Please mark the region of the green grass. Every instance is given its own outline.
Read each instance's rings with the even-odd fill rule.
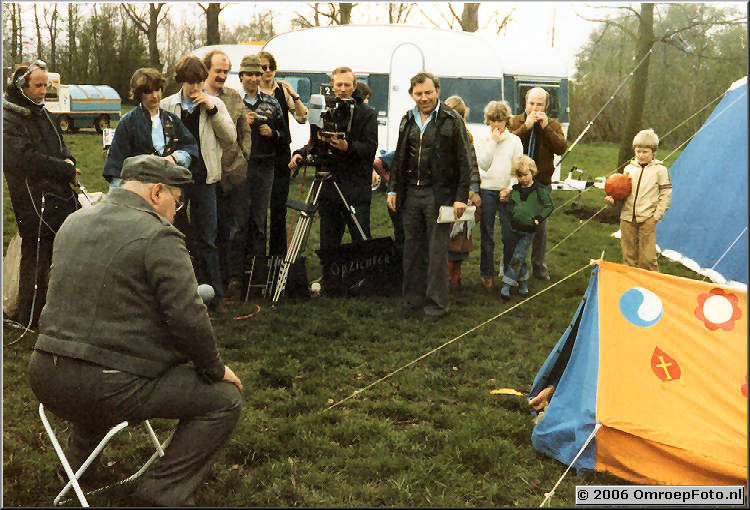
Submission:
[[[527,393],[539,368],[567,325],[589,282],[588,268],[522,306],[481,327],[326,413],[325,408],[510,307],[494,292],[483,290],[479,280],[479,234],[476,226],[475,249],[463,266],[463,293],[452,296],[451,316],[434,326],[401,317],[399,298],[337,299],[323,297],[296,304],[282,302],[275,310],[261,302],[262,311],[251,319],[213,321],[223,358],[245,383],[243,414],[235,431],[197,496],[198,504],[216,506],[538,506],[566,467],[534,450],[530,442],[533,425],[527,403],[520,397],[490,395],[490,390],[507,386]],[[28,334],[18,345],[4,349],[4,426],[3,430],[4,504],[12,506],[48,506],[61,486],[54,474],[56,457],[37,416],[37,401],[27,383],[26,366],[36,336]],[[609,236],[618,226],[596,219],[615,219],[611,210],[599,215],[557,247],[558,242],[583,223],[566,204],[550,218],[548,262],[555,282],[583,267],[605,250],[605,260],[621,261],[619,241]],[[106,452],[111,480],[131,474],[149,454],[148,438],[139,428],[115,440]],[[103,162],[100,136],[82,133],[65,137],[84,172],[82,180],[91,192],[107,189],[100,175]],[[578,146],[564,162],[563,177],[574,164],[593,177],[614,172],[618,147],[611,143]],[[622,484],[621,479],[593,472],[582,478],[571,472],[556,490],[552,506],[573,506],[575,484]],[[392,234],[383,193],[372,196],[372,230],[375,237]],[[91,505],[120,506],[128,504],[127,486],[90,497]],[[321,273],[313,248],[318,246],[318,221],[314,222],[308,247],[308,276],[312,279]],[[582,206],[589,216],[604,205],[602,190],[594,189],[583,194]],[[659,260],[662,272],[691,277],[696,275],[664,259]],[[16,230],[6,192],[4,242]],[[154,420],[157,433],[165,437],[175,422]],[[231,304],[234,314],[254,312],[255,304]],[[558,206],[575,195],[568,192],[552,192]],[[5,343],[18,337],[18,331],[4,326]],[[532,294],[545,288],[548,282],[531,281]],[[63,438],[65,424],[54,418],[53,425]],[[289,196],[297,197],[299,183],[295,184]]]

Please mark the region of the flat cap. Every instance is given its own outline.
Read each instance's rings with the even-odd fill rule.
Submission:
[[[161,183],[173,186],[181,186],[193,182],[191,172],[185,167],[175,164],[171,160],[166,158],[148,154],[142,154],[125,159],[122,167],[121,176],[122,180],[126,181],[130,180],[151,183]]]
[[[240,66],[239,73],[247,72],[248,73],[252,72],[263,73],[263,70],[261,66],[260,58],[256,55],[247,55],[242,58]]]

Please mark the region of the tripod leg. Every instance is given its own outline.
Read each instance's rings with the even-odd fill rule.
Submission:
[[[335,188],[345,207],[350,214],[353,221],[360,235],[362,240],[367,240],[367,237],[362,229],[361,225],[356,217],[354,207],[349,204],[344,196],[335,180],[331,178],[331,181]]]

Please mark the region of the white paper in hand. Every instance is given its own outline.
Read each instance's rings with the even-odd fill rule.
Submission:
[[[457,221],[466,221],[474,219],[474,215],[476,210],[476,206],[467,206],[462,216],[457,219],[455,218],[454,209],[452,206],[440,206],[439,210],[439,214],[437,219],[437,223],[451,223]]]

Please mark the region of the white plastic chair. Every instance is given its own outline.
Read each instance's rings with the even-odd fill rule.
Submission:
[[[98,493],[114,486],[127,483],[141,476],[157,457],[163,457],[165,449],[171,440],[171,436],[161,445],[148,420],[144,420],[143,424],[148,432],[156,450],[144,465],[134,474],[114,484],[84,493],[81,488],[78,481],[89,466],[110,440],[119,432],[129,426],[129,422],[123,421],[109,430],[78,470],[74,473],[60,445],[45,413],[43,404],[39,404],[39,414],[42,422],[64,469],[69,481],[53,501],[53,505],[61,504],[65,495],[72,487],[80,502],[82,507],[90,507],[85,496]]]

